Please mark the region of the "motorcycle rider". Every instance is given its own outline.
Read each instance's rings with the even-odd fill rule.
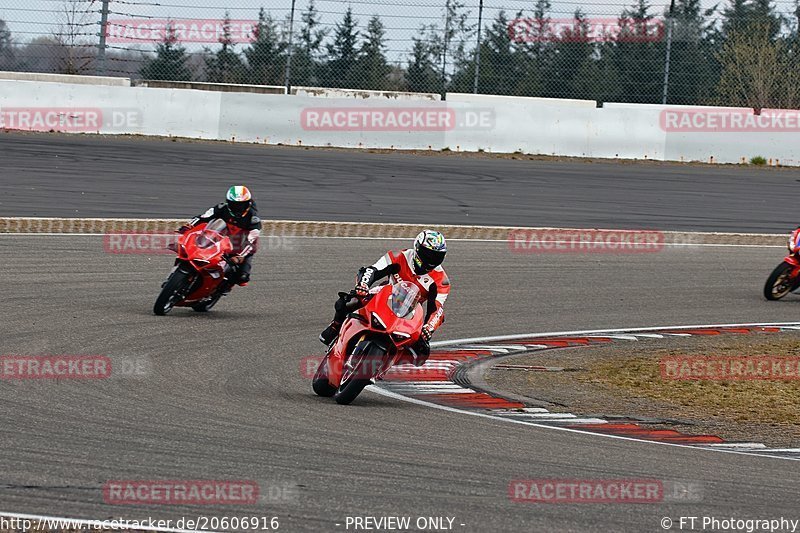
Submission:
[[[221,286],[222,293],[229,293],[234,283],[244,287],[249,282],[252,268],[252,257],[256,253],[258,239],[262,228],[262,224],[257,212],[257,207],[248,188],[242,185],[229,187],[226,196],[226,201],[213,206],[201,214],[193,218],[188,224],[181,227],[177,232],[184,233],[201,223],[206,223],[214,219],[221,219],[226,222],[228,235],[233,246],[233,255],[230,260],[237,266],[232,276]]]
[[[421,334],[424,341],[429,341],[433,333],[444,321],[444,312],[443,307],[450,290],[450,280],[441,265],[446,255],[446,243],[443,233],[431,230],[424,230],[417,235],[412,248],[388,252],[372,265],[359,269],[356,279],[356,285],[352,293],[362,299],[369,295],[371,284],[388,276],[388,282],[392,284],[404,281],[411,282],[418,287],[423,305],[426,310],[425,322]],[[364,303],[350,303],[351,294],[339,297],[334,306],[335,315],[331,323],[320,335],[319,340],[327,345],[331,344],[337,336],[347,314],[362,306]],[[411,361],[418,366],[425,362],[419,358]]]

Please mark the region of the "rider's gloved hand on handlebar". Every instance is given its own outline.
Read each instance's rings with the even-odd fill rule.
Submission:
[[[365,298],[369,293],[369,286],[365,284],[361,283],[360,283],[355,286],[354,291],[355,295],[360,298]]]
[[[421,334],[422,338],[426,341],[429,341],[432,335],[434,330],[432,326],[431,326],[427,324],[422,327]]]
[[[185,224],[176,230],[176,232],[181,234],[185,233],[191,229],[192,229],[192,226],[188,224]]]

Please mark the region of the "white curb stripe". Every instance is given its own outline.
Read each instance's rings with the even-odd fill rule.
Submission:
[[[800,460],[800,448],[771,449],[760,443],[730,443],[682,444],[603,433],[590,432],[568,427],[561,427],[557,424],[582,424],[609,423],[604,419],[580,418],[570,413],[551,413],[543,408],[524,408],[518,411],[495,409],[484,411],[473,411],[433,403],[419,399],[409,397],[392,390],[371,387],[367,389],[382,395],[441,410],[538,427],[584,434],[600,437],[695,449],[702,449],[724,453],[731,453],[788,460]],[[637,341],[639,336],[661,338],[667,335],[690,337],[692,333],[645,333],[654,331],[757,327],[774,327],[785,329],[800,330],[800,322],[781,322],[779,323],[756,323],[693,325],[634,328],[619,328],[600,330],[567,331],[482,337],[433,342],[431,348],[458,346],[465,349],[486,342],[534,338],[580,336],[610,337],[622,340]],[[508,353],[507,345],[498,345],[503,354]],[[797,454],[797,457],[780,455],[784,453]],[[465,392],[473,392],[471,388]],[[772,451],[776,455],[769,455]]]

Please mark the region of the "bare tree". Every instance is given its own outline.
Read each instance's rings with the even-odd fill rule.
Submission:
[[[58,12],[59,22],[58,30],[52,34],[58,46],[58,52],[57,59],[59,72],[66,74],[85,74],[93,70],[92,64],[96,55],[95,47],[90,43],[88,37],[96,35],[92,30],[97,26],[91,0],[63,0],[63,4]]]

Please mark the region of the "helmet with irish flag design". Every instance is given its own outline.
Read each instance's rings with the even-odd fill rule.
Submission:
[[[251,208],[253,203],[251,194],[248,188],[244,186],[231,186],[227,192],[226,199],[228,208],[232,216],[238,219],[245,217]]]

